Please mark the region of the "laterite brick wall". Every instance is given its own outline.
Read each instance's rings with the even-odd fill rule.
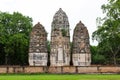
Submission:
[[[80,67],[69,66],[59,67],[61,66],[57,67],[52,67],[54,66],[47,67],[37,66],[39,67],[31,66],[0,66],[0,74],[5,73],[87,73],[85,74],[90,73],[120,73],[120,67],[118,66],[85,66],[83,67],[84,66]]]

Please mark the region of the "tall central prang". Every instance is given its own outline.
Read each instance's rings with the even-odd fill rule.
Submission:
[[[53,19],[51,27],[52,28],[51,31],[51,49],[50,60],[51,66],[69,66],[70,62],[70,38],[69,27],[69,23],[68,18],[65,12],[60,8],[55,14],[53,18]]]

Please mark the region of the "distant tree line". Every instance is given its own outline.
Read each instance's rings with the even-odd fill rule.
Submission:
[[[31,31],[33,25],[32,24],[32,18],[25,16],[18,12],[15,12],[12,14],[5,12],[0,12],[0,65],[28,65],[28,59],[29,41],[29,35]],[[104,13],[107,15],[103,18],[97,18],[98,29],[94,32],[93,33],[92,38],[93,36],[93,40],[97,40],[98,41],[98,45],[96,46],[90,46],[92,60],[92,64],[98,64],[105,65],[107,64],[112,65],[116,65],[120,64],[120,0],[108,0],[108,4],[106,4],[102,5],[103,13]],[[48,56],[50,56],[50,41],[47,41]],[[65,31],[63,29],[62,34],[65,35]],[[72,49],[72,41],[70,44],[71,46],[71,51]],[[72,64],[72,61],[69,63]],[[49,60],[48,62],[50,62]],[[72,52],[71,53],[72,55]],[[71,57],[72,59],[72,56]],[[48,64],[49,66],[49,63]]]

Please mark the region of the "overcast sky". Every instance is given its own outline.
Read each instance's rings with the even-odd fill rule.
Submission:
[[[72,41],[73,31],[73,30],[78,22],[81,21],[83,22],[86,27],[87,27],[90,34],[90,44],[93,45],[97,45],[97,42],[93,42],[91,38],[91,33],[95,31],[97,26],[96,25],[96,18],[99,17],[103,17],[102,11],[101,9],[101,5],[107,3],[107,0],[0,0],[0,11],[5,12],[13,13],[14,12],[18,12],[22,13],[22,14],[27,16],[32,17],[33,21],[33,25],[34,25],[39,22],[44,26],[49,35],[48,36],[48,40],[50,40],[51,27],[51,23],[54,15],[56,11],[58,11],[59,8],[62,8],[64,12],[65,11],[67,15],[69,20],[70,26],[71,41]]]

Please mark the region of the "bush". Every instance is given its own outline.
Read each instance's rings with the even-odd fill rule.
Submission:
[[[105,57],[103,55],[97,54],[94,56],[93,55],[94,64],[105,64]]]

